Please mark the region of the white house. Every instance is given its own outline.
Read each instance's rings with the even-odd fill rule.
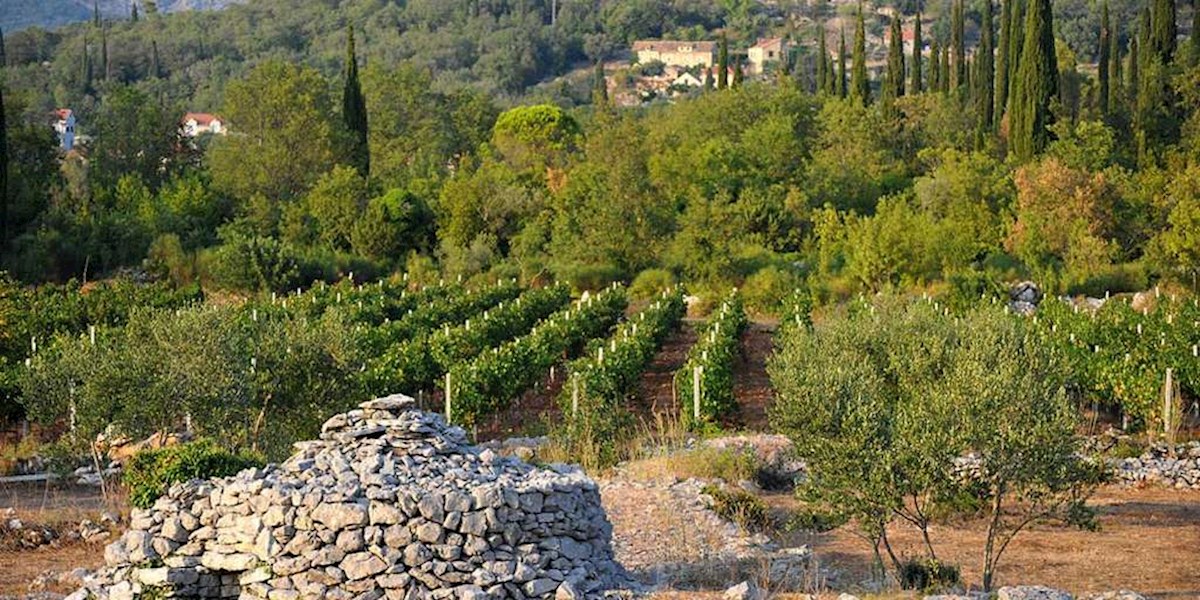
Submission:
[[[669,66],[695,67],[700,66],[710,66],[715,64],[717,46],[715,42],[706,41],[638,40],[633,45],[633,51],[636,55],[639,63],[644,64],[657,61]]]
[[[185,137],[194,138],[204,134],[224,135],[227,133],[227,129],[220,117],[206,113],[192,113],[190,112],[185,114],[181,122],[181,127],[182,133]]]
[[[750,74],[763,74],[769,64],[778,63],[786,59],[788,44],[782,38],[759,39],[755,45],[748,49],[747,56],[750,67]]]
[[[65,152],[71,151],[75,147],[76,129],[76,118],[71,109],[57,109],[55,112],[55,121],[53,126],[57,134],[61,150]]]

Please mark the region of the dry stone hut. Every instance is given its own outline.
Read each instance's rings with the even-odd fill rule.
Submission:
[[[133,513],[130,530],[104,552],[107,566],[76,598],[265,598],[271,600],[304,598],[361,599],[396,598],[591,598],[626,580],[611,550],[611,526],[601,506],[597,484],[572,467],[540,468],[469,445],[461,428],[450,426],[439,416],[417,410],[411,397],[392,396],[363,403],[360,409],[334,417],[324,424],[319,440],[297,444],[297,453],[281,465],[248,470],[229,478],[176,485],[149,510]]]

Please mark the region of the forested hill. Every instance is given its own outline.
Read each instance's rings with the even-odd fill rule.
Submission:
[[[72,23],[87,21],[93,17],[94,5],[92,0],[3,0],[3,9],[0,13],[0,28],[7,32],[14,32],[33,26],[51,29]],[[137,3],[141,13],[155,10],[166,13],[193,10],[210,10],[221,9],[233,4],[243,3],[248,0],[159,0]],[[109,19],[122,19],[131,17],[133,1],[127,0],[99,0],[98,6],[101,17]]]

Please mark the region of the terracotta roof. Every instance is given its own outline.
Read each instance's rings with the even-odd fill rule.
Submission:
[[[187,112],[182,120],[185,123],[194,120],[198,126],[209,126],[214,121],[221,121],[220,117],[212,114],[204,113],[197,113]]]
[[[774,46],[782,44],[782,38],[764,38],[757,41],[754,47],[759,48],[765,48],[769,46]]]
[[[650,50],[661,52],[679,52],[686,48],[690,48],[690,51],[697,52],[713,52],[716,48],[716,43],[709,41],[680,41],[658,40],[641,40],[633,42],[633,51]]]
[[[74,112],[70,109],[55,109],[54,114],[61,120],[65,120],[69,118]]]

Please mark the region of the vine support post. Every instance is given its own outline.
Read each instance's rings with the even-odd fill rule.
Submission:
[[[1164,437],[1167,443],[1169,455],[1175,457],[1175,438],[1174,399],[1175,393],[1174,374],[1172,368],[1167,368],[1166,371],[1163,392],[1163,417]]]
[[[452,415],[452,410],[451,373],[448,371],[445,375],[445,391],[444,395],[445,407],[445,418],[448,424],[451,423]]]
[[[572,419],[577,419],[579,403],[579,392],[578,377],[572,377]]]
[[[703,367],[698,365],[693,368],[693,415],[695,423],[699,423],[701,418],[701,402],[702,392],[701,388]]]

